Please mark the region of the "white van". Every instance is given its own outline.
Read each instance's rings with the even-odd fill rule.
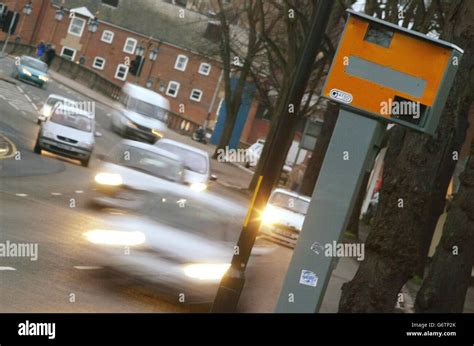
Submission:
[[[130,83],[126,83],[123,88],[120,103],[116,108],[112,115],[111,124],[111,129],[119,134],[123,137],[151,143],[153,144],[163,137],[167,130],[168,111],[170,110],[170,105],[168,100],[159,94],[148,89]]]
[[[61,105],[55,108],[51,116],[42,124],[34,149],[35,153],[40,154],[44,150],[70,158],[79,160],[83,166],[87,167],[91,157],[95,142],[95,120],[93,114],[77,108]]]

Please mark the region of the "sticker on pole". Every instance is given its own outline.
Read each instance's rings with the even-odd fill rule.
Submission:
[[[318,278],[314,272],[307,270],[303,270],[302,269],[300,278],[299,283],[305,285],[315,287],[317,286]]]
[[[344,103],[348,104],[352,103],[353,99],[353,96],[349,93],[342,91],[338,89],[331,89],[329,94],[330,98],[340,101]]]

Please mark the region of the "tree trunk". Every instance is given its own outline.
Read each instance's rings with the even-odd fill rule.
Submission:
[[[327,108],[324,114],[324,122],[319,137],[318,137],[315,149],[312,154],[305,171],[301,188],[301,193],[308,196],[311,196],[321,169],[327,149],[338,117],[339,107],[335,104],[331,102],[327,102]]]
[[[470,160],[460,178],[461,183],[459,192],[455,197],[448,213],[441,240],[437,248],[430,268],[416,299],[415,308],[417,312],[458,313],[463,312],[466,294],[469,287],[474,257],[474,140],[471,146]]]
[[[472,99],[472,95],[466,95],[466,86],[472,83],[472,70],[474,61],[473,44],[474,2],[457,0],[450,3],[450,8],[446,16],[446,23],[443,38],[464,48],[465,52],[438,128],[437,134],[433,137],[407,130],[398,126],[393,129],[385,159],[384,175],[379,210],[374,220],[374,226],[366,241],[366,260],[361,263],[353,280],[343,285],[339,312],[392,312],[401,288],[415,273],[425,260],[426,239],[431,240],[434,229],[433,220],[437,220],[442,211],[439,207],[440,201],[444,201],[447,187],[457,162],[453,160],[453,151],[459,151],[465,136],[468,112]]]

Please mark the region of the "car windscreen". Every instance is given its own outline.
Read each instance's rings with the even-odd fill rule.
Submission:
[[[191,171],[196,172],[202,174],[208,174],[208,161],[207,157],[199,153],[177,146],[164,142],[158,142],[157,146],[162,149],[170,152],[177,155],[183,160],[185,168]]]
[[[182,166],[180,162],[154,152],[136,147],[122,144],[115,147],[109,155],[107,161],[139,171],[158,177],[173,181],[181,181],[182,177]]]
[[[82,131],[88,132],[92,132],[93,123],[92,125],[92,119],[85,116],[76,114],[66,114],[62,112],[55,112],[52,116],[50,120],[51,122],[72,128]]]
[[[132,97],[129,97],[128,102],[127,108],[130,110],[143,115],[165,122],[167,121],[167,112],[165,109]]]
[[[40,61],[32,59],[23,58],[22,60],[21,58],[20,64],[24,66],[29,67],[36,70],[46,73],[47,73],[48,69],[48,66],[44,63]]]
[[[310,203],[305,200],[289,195],[281,193],[275,193],[270,197],[269,203],[274,206],[282,208],[301,214],[306,215]]]

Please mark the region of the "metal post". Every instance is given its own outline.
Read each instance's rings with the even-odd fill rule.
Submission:
[[[212,307],[212,312],[235,312],[245,281],[245,270],[260,226],[261,212],[265,207],[274,185],[278,178],[274,164],[276,162],[282,162],[286,154],[281,147],[275,146],[270,151],[262,169],[262,174],[259,178],[257,186],[235,249],[230,268],[222,279]],[[299,109],[309,78],[308,67],[312,65],[321,46],[333,3],[332,1],[318,1],[317,7],[312,13],[309,32],[288,91],[284,96],[283,104],[293,104],[295,109]],[[274,136],[276,143],[286,141],[292,134],[292,124],[295,114],[288,113],[290,107],[286,106],[278,121]]]
[[[353,113],[347,110],[341,109],[312,197],[304,223],[303,228],[299,236],[277,305],[276,312],[283,313],[313,313],[319,311],[331,273],[335,265],[335,257],[325,251],[329,248],[338,244],[350,218],[353,207],[365,172],[369,170],[377,152],[377,148],[380,144],[385,130],[384,124],[376,120]]]

